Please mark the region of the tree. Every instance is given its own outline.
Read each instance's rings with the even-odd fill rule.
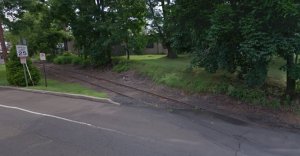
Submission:
[[[176,1],[172,16],[174,16],[174,20],[171,21],[173,26],[171,38],[172,42],[172,46],[177,53],[184,53],[182,52],[191,53],[197,47],[202,45],[203,41],[205,41],[207,36],[207,31],[211,24],[210,18],[213,13],[214,9],[214,5],[216,2],[209,0],[176,0]]]
[[[135,51],[141,49],[145,44],[142,39],[143,35],[142,31],[146,23],[145,19],[146,11],[146,5],[144,1],[140,0],[117,0],[115,4],[114,5],[114,10],[116,10],[116,12],[115,19],[111,22],[113,22],[114,30],[113,36],[117,43],[118,44],[123,44],[125,48],[125,49],[128,61],[130,56],[130,51]]]
[[[75,39],[77,47],[82,51],[85,58],[90,59],[95,66],[107,65],[111,63],[111,54],[112,46],[118,44],[125,44],[128,58],[130,49],[136,49],[139,44],[135,41],[141,34],[142,29],[145,24],[145,14],[146,8],[144,0],[78,0],[73,1],[69,0],[68,1],[50,0],[49,3],[53,17],[60,21],[70,28]]]
[[[171,38],[172,30],[174,27],[173,23],[175,17],[172,15],[172,11],[174,8],[175,3],[170,0],[147,0],[147,6],[149,10],[150,16],[151,22],[152,20],[151,27],[151,28],[156,30],[155,31],[157,32],[160,39],[166,47],[168,50],[167,58],[177,58],[177,53],[173,50],[172,46],[172,42]]]
[[[0,4],[0,42],[2,50],[2,52],[5,62],[9,61],[8,60],[7,52],[7,48],[5,43],[4,32],[3,26],[6,25],[10,25],[11,21],[21,16],[24,11],[24,7],[26,8],[27,5],[32,3],[29,2],[26,4],[20,0],[13,0],[9,1],[1,1]]]
[[[4,19],[3,23],[6,27],[10,34],[10,36],[15,36],[21,39],[26,39],[28,44],[29,50],[32,54],[37,51],[43,50],[44,51],[50,51],[49,49],[54,49],[59,41],[63,34],[59,33],[59,30],[55,29],[52,21],[48,13],[49,9],[46,5],[46,3],[41,1],[35,0],[22,1],[18,0],[13,0],[11,1],[4,1],[2,6],[3,12],[1,12],[1,19]],[[17,44],[19,41],[14,41],[16,42],[12,44]],[[0,32],[1,35],[1,29]]]
[[[214,12],[211,17],[211,25],[207,32],[207,38],[198,47],[194,48],[196,52],[196,56],[193,62],[195,66],[203,67],[210,72],[215,72],[219,69],[224,69],[230,72],[239,72],[241,78],[245,79],[249,86],[260,86],[265,83],[270,62],[274,56],[279,56],[285,59],[287,63],[285,67],[287,74],[286,94],[291,97],[295,94],[296,79],[299,79],[299,65],[295,58],[299,53],[299,18],[299,7],[294,0],[270,1],[262,1],[254,0],[245,2],[243,1],[230,0],[228,1],[221,1],[215,4]]]

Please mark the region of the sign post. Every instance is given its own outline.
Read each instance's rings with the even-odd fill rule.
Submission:
[[[46,57],[45,53],[40,53],[40,60],[42,61],[44,74],[45,82],[45,86],[47,89],[48,84],[47,83],[47,77],[45,65]]]
[[[28,81],[27,77],[25,63],[26,65],[26,57],[22,57],[21,56],[20,61],[23,66],[24,75],[25,79],[26,87],[28,87]]]
[[[23,65],[24,75],[25,80],[26,84],[26,87],[28,87],[28,81],[26,71],[26,66],[25,68],[26,64],[26,57],[28,57],[28,51],[27,46],[23,45],[16,45],[17,55],[20,59],[21,64]]]

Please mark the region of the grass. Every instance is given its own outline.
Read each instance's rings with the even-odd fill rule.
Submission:
[[[78,94],[91,96],[104,98],[108,96],[106,94],[102,92],[98,92],[96,91],[83,86],[75,83],[70,83],[62,82],[50,79],[49,81],[48,79],[48,87],[45,87],[44,81],[39,85],[38,86],[30,87],[29,88],[33,89],[50,91],[67,93]]]
[[[285,72],[279,69],[281,68],[281,67],[285,65],[285,61],[281,58],[275,58],[270,64],[269,72],[268,77],[268,81],[271,83],[284,86],[286,81],[286,72]]]
[[[3,86],[8,85],[8,83],[6,79],[6,70],[5,65],[0,65],[0,85]]]
[[[265,106],[279,108],[280,104],[279,100],[270,97],[265,91],[260,88],[251,89],[241,83],[236,77],[236,76],[222,71],[218,71],[217,73],[213,74],[207,73],[203,68],[194,69],[190,68],[190,62],[191,60],[189,56],[181,56],[177,59],[168,59],[163,55],[138,55],[134,56],[131,56],[131,60],[129,64],[123,62],[123,66],[129,66],[129,68],[125,67],[120,67],[122,64],[118,65],[117,68],[122,69],[128,70],[130,68],[136,70],[142,74],[147,76],[157,83],[166,85],[172,87],[178,88],[185,91],[193,93],[206,93],[225,94],[238,99],[242,101],[257,105],[261,105]],[[285,72],[278,69],[284,64],[283,60],[275,59],[270,66],[270,71],[268,77],[268,81],[274,85],[281,87],[285,84]],[[126,58],[121,58],[122,60]]]
[[[42,81],[42,83],[37,86],[32,87],[28,87],[28,88],[33,89],[42,90],[59,92],[66,93],[78,94],[91,96],[103,98],[107,97],[107,95],[105,93],[96,91],[80,85],[79,84],[71,83],[67,83],[54,80],[50,80],[52,79],[48,80],[48,87],[46,88],[44,84],[44,81]],[[8,85],[8,83],[6,79],[5,67],[4,65],[0,65],[0,84],[1,86]]]

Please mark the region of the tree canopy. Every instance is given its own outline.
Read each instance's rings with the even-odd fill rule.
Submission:
[[[130,53],[141,51],[145,45],[147,35],[156,36],[168,50],[167,57],[176,58],[178,53],[191,53],[193,58],[192,64],[195,68],[199,67],[204,68],[209,72],[214,73],[219,70],[223,70],[233,73],[238,73],[239,78],[250,87],[256,87],[265,84],[271,61],[276,57],[280,57],[287,62],[281,69],[286,71],[287,82],[286,95],[293,96],[295,92],[296,81],[300,80],[300,66],[299,62],[300,44],[300,3],[296,0],[270,0],[266,1],[256,0],[245,1],[241,0],[220,0],[216,1],[204,0],[63,0],[25,0],[3,0],[1,6],[0,23],[12,32],[22,36],[26,36],[32,51],[42,51],[53,52],[57,44],[65,41],[73,37],[81,55],[90,60],[94,66],[100,66],[110,64],[112,47],[118,45],[123,45],[128,57]],[[4,39],[0,38],[3,46]]]

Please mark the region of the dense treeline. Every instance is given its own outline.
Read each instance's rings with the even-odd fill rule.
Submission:
[[[199,67],[203,67],[209,72],[213,73],[220,69],[224,69],[230,72],[238,72],[241,79],[244,79],[249,86],[262,86],[265,82],[270,62],[275,57],[281,57],[286,61],[286,65],[281,68],[287,72],[287,95],[293,96],[295,92],[296,81],[300,79],[300,66],[298,60],[298,56],[300,53],[300,10],[299,2],[295,0],[271,0],[265,1],[253,0],[249,1],[235,0],[220,1],[198,0],[177,0],[175,7],[176,18],[177,22],[175,22],[179,27],[178,32],[173,34],[175,39],[175,45],[182,45],[176,48],[180,51],[183,50],[194,51],[194,56],[193,65]]]
[[[123,45],[128,56],[134,51],[141,50],[145,44],[144,38],[149,35],[155,36],[168,48],[168,58],[176,58],[178,53],[192,53],[193,58],[192,65],[196,67],[203,67],[209,72],[213,73],[221,69],[233,73],[238,73],[239,78],[252,87],[261,86],[265,83],[270,63],[275,57],[281,57],[286,61],[286,65],[281,68],[287,72],[287,82],[286,95],[291,96],[295,95],[296,82],[300,80],[300,67],[298,55],[300,54],[300,5],[298,0],[252,0],[248,1],[240,0],[219,0],[215,1],[207,0],[63,0],[50,0],[46,1],[40,0],[4,0],[1,5],[0,22],[8,28],[11,32],[20,36],[27,36],[30,48],[34,51],[44,50],[50,53],[55,49],[57,44],[74,38],[77,46],[84,58],[89,59],[95,65],[105,65],[111,63],[111,50],[114,45]]]

